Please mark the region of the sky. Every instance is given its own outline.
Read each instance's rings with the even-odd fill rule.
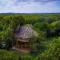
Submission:
[[[60,0],[0,0],[0,13],[60,13]]]

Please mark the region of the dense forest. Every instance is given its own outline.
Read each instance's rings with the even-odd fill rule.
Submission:
[[[60,14],[0,14],[0,60],[59,60],[60,58]],[[13,32],[16,30],[17,26],[25,25],[26,24],[30,24],[34,27],[32,28],[35,29],[38,33],[38,35],[39,33],[38,38],[35,43],[37,43],[37,45],[33,47],[36,51],[32,51],[32,52],[28,54],[24,54],[17,52],[19,51],[14,51],[10,50],[11,46],[11,44],[14,38],[13,37]],[[6,45],[4,46],[3,44],[4,44]],[[5,42],[3,43],[1,42]]]

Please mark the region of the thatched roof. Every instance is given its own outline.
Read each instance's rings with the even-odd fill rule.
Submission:
[[[19,38],[24,38],[22,39],[30,38],[37,37],[38,34],[37,33],[34,29],[33,31],[33,28],[31,24],[28,24],[21,26],[19,30],[18,31],[17,33],[16,31],[16,37]]]

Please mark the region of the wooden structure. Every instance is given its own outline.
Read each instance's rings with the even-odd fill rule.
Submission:
[[[11,48],[22,52],[26,52],[24,53],[29,52],[30,52],[31,46],[31,45],[30,41],[34,39],[36,36],[37,38],[37,34],[38,35],[36,31],[32,29],[32,25],[28,24],[27,24],[23,26],[22,26],[18,29],[19,30],[15,32],[15,38],[16,42],[14,46]]]

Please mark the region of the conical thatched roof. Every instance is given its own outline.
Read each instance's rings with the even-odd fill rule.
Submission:
[[[19,30],[16,34],[16,37],[19,38],[24,38],[22,39],[26,38],[30,38],[37,37],[37,35],[38,35],[36,31],[34,30],[33,29],[31,24],[27,24],[22,26],[21,26]]]

